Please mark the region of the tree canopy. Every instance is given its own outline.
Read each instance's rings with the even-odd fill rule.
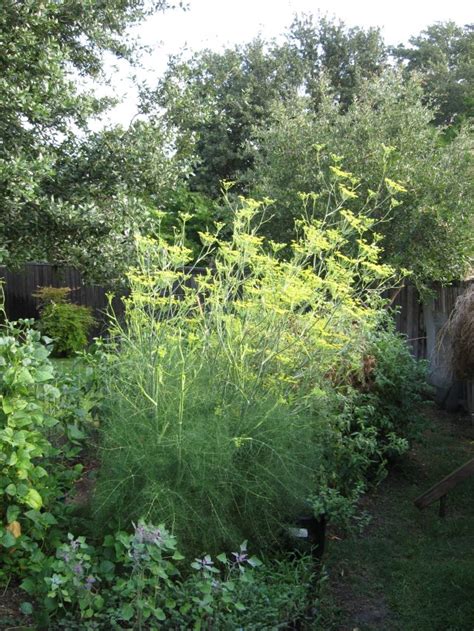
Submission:
[[[127,38],[127,28],[139,21],[150,12],[167,8],[166,0],[112,0],[105,2],[70,0],[29,0],[25,2],[4,0],[0,14],[0,46],[3,54],[0,58],[0,204],[1,211],[0,238],[6,262],[11,264],[34,258],[49,258],[52,254],[41,239],[56,212],[57,207],[43,188],[44,182],[55,180],[57,155],[60,147],[69,137],[86,128],[88,119],[109,105],[108,101],[78,88],[81,78],[98,78],[102,69],[103,54],[108,51],[122,58],[133,59],[134,43]],[[68,210],[63,209],[60,214],[64,225],[68,220]],[[76,237],[73,229],[63,249]]]
[[[357,180],[356,197],[347,199],[347,205],[353,212],[362,211],[368,198],[380,192],[378,182],[385,181],[386,194],[376,211],[377,229],[384,237],[382,244],[387,261],[399,268],[403,267],[409,270],[420,287],[435,281],[448,282],[462,277],[474,250],[474,238],[472,204],[474,193],[472,177],[473,165],[472,138],[466,129],[447,145],[443,141],[443,130],[430,124],[434,114],[422,101],[422,86],[415,80],[406,83],[399,73],[392,71],[369,83],[344,114],[327,94],[318,112],[311,111],[303,97],[289,107],[279,107],[274,114],[275,122],[271,127],[259,131],[254,171],[248,174],[248,181],[254,195],[267,196],[275,200],[273,208],[274,220],[268,222],[267,228],[274,238],[291,239],[294,220],[303,211],[299,193],[318,193],[326,188],[325,180],[332,178],[334,166],[340,163],[342,170]],[[315,206],[315,212],[323,216],[329,201],[323,196]],[[387,193],[399,186],[404,189],[395,206]]]
[[[91,117],[105,111],[112,103],[81,87],[87,79],[101,78],[105,52],[136,62],[137,44],[128,37],[128,29],[153,11],[169,8],[167,0],[112,0],[106,3],[50,0],[5,1],[0,16],[0,44],[5,55],[0,58],[0,252],[8,266],[35,259],[77,266],[93,280],[119,282],[134,256],[134,233],[152,234],[158,223],[172,233],[182,212],[193,215],[187,222],[190,248],[197,248],[199,233],[215,221],[226,221],[226,210],[220,200],[222,181],[235,181],[234,192],[275,199],[265,227],[272,239],[288,241],[294,237],[294,223],[303,210],[300,194],[315,193],[312,212],[324,214],[323,203],[331,203],[326,191],[345,183],[334,180],[335,169],[348,174],[353,188],[346,205],[354,212],[361,211],[373,192],[381,202],[374,206],[386,261],[409,269],[421,287],[435,280],[447,282],[462,276],[473,254],[472,122],[473,106],[473,27],[449,23],[432,25],[405,45],[387,47],[378,29],[351,28],[329,18],[297,17],[280,40],[256,40],[217,52],[206,50],[170,58],[167,69],[153,87],[141,86],[141,113],[128,129],[113,125],[93,134],[87,127]],[[404,189],[395,206],[389,193],[394,185]],[[383,180],[387,199],[373,187]]]
[[[213,196],[219,194],[221,180],[238,180],[251,167],[253,158],[248,146],[255,126],[265,127],[272,122],[273,104],[290,101],[302,92],[310,96],[313,109],[317,111],[320,103],[322,86],[329,85],[333,98],[342,109],[347,109],[363,81],[381,73],[386,59],[386,50],[377,29],[346,28],[343,24],[324,19],[317,21],[308,16],[294,20],[283,43],[266,42],[261,39],[219,52],[206,50],[196,53],[189,59],[182,57],[172,58],[164,75],[155,88],[144,93],[143,107],[146,112],[163,112],[166,123],[176,130],[179,156],[192,156],[195,168],[190,187]]]
[[[461,27],[452,22],[433,24],[421,33],[411,38],[408,46],[400,45],[392,49],[393,56],[405,65],[407,73],[415,72],[420,75],[426,98],[432,103],[435,110],[435,123],[443,125],[457,125],[474,117],[474,23]]]

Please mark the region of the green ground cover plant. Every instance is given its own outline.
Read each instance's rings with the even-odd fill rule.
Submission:
[[[50,340],[42,338],[40,333],[32,328],[32,321],[23,321],[16,323],[4,323],[0,337],[0,510],[0,580],[6,580],[31,570],[43,560],[43,548],[53,547],[60,536],[62,524],[70,517],[70,511],[64,502],[65,495],[71,491],[82,470],[82,466],[76,459],[92,419],[85,389],[75,390],[68,381],[58,376],[49,358],[51,350]]]
[[[310,558],[268,564],[266,568],[258,558],[248,553],[246,541],[233,553],[199,557],[189,563],[178,550],[176,539],[163,525],[155,526],[142,520],[129,532],[119,532],[109,535],[97,546],[90,545],[84,538],[69,534],[66,542],[57,547],[56,554],[46,558],[40,571],[24,581],[23,586],[40,604],[36,617],[42,628],[95,629],[186,629],[233,628],[257,629],[266,624],[273,628],[285,623],[302,619],[308,614],[309,603],[316,602],[309,592],[316,585]],[[23,607],[34,612],[31,602]]]

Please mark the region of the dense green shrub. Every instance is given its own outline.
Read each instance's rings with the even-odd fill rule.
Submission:
[[[65,504],[65,496],[71,493],[83,467],[76,461],[92,421],[93,391],[84,384],[74,383],[71,377],[58,375],[49,357],[51,349],[39,332],[31,327],[32,321],[26,320],[15,323],[5,322],[0,329],[0,583],[11,578],[14,574],[23,575],[26,569],[31,570],[42,565],[45,551],[54,546],[67,519],[71,517],[71,507]]]
[[[66,296],[72,291],[68,288],[42,287],[34,294],[40,301],[40,318],[39,327],[43,335],[50,337],[54,342],[54,351],[56,355],[67,356],[84,349],[88,341],[88,335],[95,322],[89,307],[72,304]]]
[[[306,100],[297,100],[290,106],[278,106],[273,124],[258,131],[259,139],[254,142],[255,161],[253,171],[248,173],[252,196],[268,196],[275,200],[272,219],[264,228],[274,239],[288,241],[293,233],[293,218],[302,212],[298,200],[299,193],[313,191],[320,193],[318,215],[322,218],[331,206],[326,205],[326,181],[332,179],[330,154],[343,156],[344,168],[359,179],[358,198],[348,200],[349,208],[356,214],[365,207],[366,193],[390,188],[396,179],[407,191],[394,202],[390,195],[381,199],[372,216],[378,219],[377,230],[383,237],[383,260],[398,268],[402,267],[413,271],[412,281],[425,290],[434,280],[445,284],[461,278],[469,270],[474,249],[472,215],[465,210],[472,207],[474,196],[472,172],[473,166],[472,138],[469,129],[465,129],[450,143],[443,142],[444,131],[432,125],[433,111],[422,103],[421,85],[418,80],[405,81],[399,73],[391,71],[368,83],[346,113],[342,113],[331,92],[323,90],[321,106],[317,114],[312,113]]]
[[[14,324],[6,323],[2,328],[0,339],[0,575],[0,580],[41,561],[41,554],[37,546],[44,543],[46,535],[57,525],[59,513],[64,513],[64,506],[58,500],[72,484],[81,469],[81,465],[64,467],[62,454],[67,452],[67,445],[63,441],[61,453],[53,444],[55,435],[64,435],[61,426],[62,415],[58,406],[63,387],[57,381],[53,367],[49,359],[50,350],[41,339],[40,333],[32,329],[28,320]],[[63,404],[63,412],[68,408],[67,397]]]
[[[235,540],[247,538],[261,549],[276,543],[286,525],[305,509],[308,496],[337,482],[341,449],[346,456],[354,449],[352,480],[360,480],[371,461],[377,460],[377,431],[369,426],[360,429],[360,447],[340,409],[345,388],[334,389],[329,374],[343,384],[361,372],[370,334],[380,325],[381,288],[391,282],[392,268],[377,263],[378,247],[370,232],[371,219],[363,214],[356,217],[345,208],[347,200],[358,194],[349,175],[337,168],[339,180],[333,191],[340,220],[337,227],[310,218],[301,220],[289,260],[278,257],[282,244],[267,243],[258,235],[260,204],[244,200],[235,215],[231,241],[220,241],[218,234],[202,234],[206,257],[213,257],[213,269],[191,281],[182,267],[190,257],[180,238],[172,245],[159,238],[138,241],[140,265],[130,273],[131,294],[126,304],[125,325],[115,324],[110,352],[113,359],[104,375],[104,421],[100,472],[95,501],[96,523],[125,525],[142,515],[170,523],[181,538],[184,548],[196,551],[225,549]]]
[[[421,405],[427,397],[426,372],[426,363],[414,359],[404,338],[395,332],[391,312],[381,312],[380,326],[367,334],[361,371],[341,377],[337,372],[327,375],[333,386],[337,401],[337,415],[333,418],[331,439],[326,448],[327,460],[318,480],[318,489],[311,496],[311,503],[317,516],[325,515],[327,519],[348,527],[357,515],[355,509],[360,498],[370,485],[379,482],[386,474],[388,464],[408,450],[410,442],[419,437],[424,426],[421,413]]]
[[[51,516],[41,511],[51,493],[51,486],[47,478],[47,472],[38,460],[51,454],[52,447],[45,435],[45,430],[58,422],[48,414],[46,401],[59,397],[59,390],[52,385],[53,371],[48,359],[48,351],[40,342],[40,334],[26,327],[22,332],[23,340],[18,340],[18,330],[10,325],[0,338],[0,392],[1,398],[0,421],[0,519],[3,525],[0,534],[0,554],[16,545],[16,538],[24,531],[39,534],[51,523]]]
[[[373,355],[374,363],[372,378],[360,396],[365,405],[372,405],[374,409],[372,424],[380,429],[380,443],[384,446],[387,458],[397,453],[396,440],[412,440],[419,437],[421,425],[420,405],[425,399],[428,392],[426,382],[426,362],[416,360],[410,352],[406,339],[395,332],[392,320],[387,318],[387,328],[377,332],[371,341],[370,351]]]

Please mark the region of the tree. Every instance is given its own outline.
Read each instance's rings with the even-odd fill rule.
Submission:
[[[121,127],[110,128],[81,137],[71,138],[60,147],[52,176],[43,178],[42,192],[49,201],[41,216],[41,229],[35,228],[39,250],[45,253],[47,260],[80,268],[85,278],[103,283],[124,283],[126,270],[136,256],[135,237],[137,233],[153,235],[158,225],[169,237],[180,224],[180,216],[183,212],[192,216],[187,222],[188,247],[199,250],[201,244],[198,232],[206,230],[217,217],[218,207],[203,195],[187,190],[183,183],[187,175],[187,164],[174,158],[173,137],[155,120],[153,125],[145,121],[136,121],[126,130]]]
[[[425,93],[428,100],[432,102],[436,111],[435,122],[440,125],[458,125],[461,121],[474,118],[474,24],[469,24],[462,27],[451,22],[433,24],[420,34],[410,39],[408,46],[402,45],[392,48],[392,55],[404,65],[408,73],[416,72],[421,74]]]
[[[28,226],[26,217],[20,229],[35,235],[35,250],[48,261],[79,267],[87,279],[102,282],[119,282],[134,256],[134,233],[152,231],[157,217],[157,211],[165,205],[170,191],[176,187],[180,172],[172,156],[171,141],[165,131],[138,120],[126,130],[119,126],[83,136],[69,138],[57,148],[53,173],[42,177],[41,192],[45,202],[32,218],[34,222]]]
[[[366,78],[379,74],[384,64],[385,50],[378,30],[347,29],[343,24],[322,19],[315,23],[308,17],[294,22],[287,34],[286,41],[280,44],[257,39],[248,44],[227,49],[222,52],[201,51],[190,58],[176,57],[171,59],[167,71],[154,90],[149,90],[143,94],[143,108],[145,112],[164,111],[164,119],[169,126],[176,130],[178,155],[194,160],[194,174],[190,179],[191,188],[214,197],[220,194],[220,180],[238,180],[252,167],[253,153],[249,148],[255,126],[265,128],[271,124],[275,103],[291,101],[299,92],[310,94],[313,108],[318,109],[322,85],[329,83],[334,98],[344,110],[349,105],[358,85]]]
[[[43,245],[43,232],[49,225],[47,215],[56,212],[50,199],[42,188],[44,180],[54,179],[58,149],[74,128],[85,129],[89,117],[101,111],[110,102],[96,98],[93,94],[79,91],[76,85],[78,77],[98,78],[101,72],[103,54],[108,51],[120,57],[132,59],[135,45],[126,39],[126,28],[140,21],[148,12],[168,7],[166,0],[112,0],[105,2],[74,0],[30,0],[23,2],[4,0],[0,17],[0,44],[3,54],[0,58],[0,206],[1,213],[0,244],[7,263],[14,264],[34,258],[45,258],[48,254]],[[69,241],[62,246],[66,248],[76,235],[72,232]]]
[[[190,181],[191,188],[215,196],[220,193],[220,180],[235,179],[250,166],[249,153],[246,146],[253,125],[264,123],[269,117],[272,103],[297,90],[300,78],[297,68],[292,68],[286,55],[286,50],[273,45],[268,46],[261,40],[256,40],[248,44],[218,53],[207,50],[194,54],[188,61],[180,57],[171,59],[165,74],[155,90],[148,92],[144,99],[144,110],[153,112],[157,108],[165,108],[164,118],[167,124],[177,132],[177,155],[186,159],[191,155],[194,162],[194,174]]]
[[[314,22],[313,16],[307,15],[295,19],[288,32],[288,40],[302,66],[303,80],[306,94],[311,97],[313,110],[318,109],[322,95],[323,86],[327,84],[330,88],[332,96],[342,109],[346,110],[352,102],[362,82],[373,77],[379,76],[387,64],[387,51],[379,30],[375,28],[364,29],[357,27],[347,28],[342,21],[337,22],[323,17]]]
[[[268,130],[259,130],[255,145],[255,168],[249,179],[249,186],[255,196],[268,196],[275,200],[272,219],[267,222],[267,231],[276,239],[288,241],[295,218],[303,211],[299,193],[319,193],[327,188],[326,180],[334,181],[335,168],[345,173],[350,183],[355,177],[357,197],[347,196],[347,207],[357,214],[374,194],[382,198],[375,215],[378,223],[377,230],[383,234],[384,259],[394,265],[409,269],[420,288],[434,281],[448,282],[462,277],[474,251],[472,159],[472,138],[463,130],[455,140],[447,145],[442,142],[442,130],[432,125],[433,112],[422,103],[423,93],[420,84],[413,80],[406,82],[399,73],[389,71],[377,80],[368,82],[344,114],[329,94],[324,97],[317,114],[313,113],[306,99],[300,99],[288,107],[280,106],[274,114],[275,122]],[[331,203],[325,195],[316,198],[314,212],[323,217]],[[389,193],[401,185],[404,190],[395,205],[390,199]],[[381,190],[378,182],[385,182]]]

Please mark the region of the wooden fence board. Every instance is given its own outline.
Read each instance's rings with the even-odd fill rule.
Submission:
[[[415,499],[414,503],[420,510],[425,508],[435,501],[445,496],[449,491],[453,489],[461,482],[474,475],[474,459],[472,459],[444,478],[419,497]]]

